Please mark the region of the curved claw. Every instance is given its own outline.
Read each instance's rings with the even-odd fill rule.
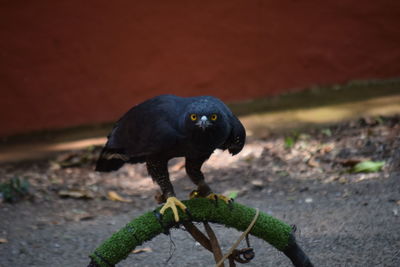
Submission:
[[[231,205],[234,201],[234,199],[232,198],[227,197],[221,194],[210,193],[209,195],[205,196],[205,198],[212,200],[217,202],[218,199],[220,199],[224,201],[227,204]],[[192,199],[196,198],[200,198],[202,197],[199,192],[198,190],[194,190],[189,194],[189,198]]]
[[[213,200],[221,199],[222,200],[227,204],[231,204],[233,201],[233,199],[220,194],[210,193],[212,194],[209,194],[206,198]]]
[[[197,190],[193,190],[189,195],[189,199],[199,198],[201,197],[199,191]]]
[[[179,221],[179,217],[178,213],[177,206],[183,210],[184,211],[188,210],[187,209],[187,207],[179,200],[175,197],[168,197],[166,202],[159,212],[163,215],[165,213],[166,209],[171,208],[174,215],[175,222],[177,222]]]

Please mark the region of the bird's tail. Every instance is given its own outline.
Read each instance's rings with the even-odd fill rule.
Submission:
[[[122,153],[122,150],[118,149],[110,149],[106,147],[102,149],[102,151],[98,160],[96,164],[95,170],[97,171],[104,172],[108,172],[117,170],[123,166],[129,159],[126,155]]]

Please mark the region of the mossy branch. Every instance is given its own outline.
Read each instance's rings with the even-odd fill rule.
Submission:
[[[157,212],[161,207],[152,212],[148,212],[133,220],[124,227],[115,233],[94,251],[90,256],[97,265],[106,267],[113,266],[130,255],[131,251],[136,247],[162,233],[172,227],[176,226],[172,212],[168,209],[161,219],[157,217]],[[255,209],[237,203],[227,204],[220,200],[214,201],[207,199],[200,198],[196,199],[182,201],[189,209],[191,216],[179,210],[180,221],[209,222],[215,223],[234,228],[240,231],[245,231],[256,213]],[[264,240],[279,250],[284,252],[293,244],[292,228],[288,225],[273,217],[261,212],[255,224],[249,233]]]

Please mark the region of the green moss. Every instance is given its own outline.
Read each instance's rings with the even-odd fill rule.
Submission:
[[[113,235],[108,239],[89,256],[101,266],[107,266],[114,265],[127,257],[134,248],[162,233],[164,229],[168,229],[176,225],[173,216],[172,212],[169,208],[159,222],[154,212],[148,212],[130,222],[124,227]],[[199,198],[185,201],[182,202],[190,209],[191,217],[179,210],[180,220],[182,221],[189,220],[197,222],[207,221],[224,225],[224,226],[235,228],[240,231],[245,231],[254,217],[256,211],[252,208],[236,203],[229,205],[220,200],[216,202],[206,199]],[[284,250],[288,245],[290,234],[292,230],[290,226],[271,216],[261,212],[255,224],[250,233],[251,234],[266,241],[279,250]],[[160,210],[160,207],[155,210]]]

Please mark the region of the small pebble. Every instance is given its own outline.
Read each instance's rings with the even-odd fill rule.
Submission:
[[[311,198],[306,198],[305,201],[305,203],[312,203],[313,201],[313,199]]]

